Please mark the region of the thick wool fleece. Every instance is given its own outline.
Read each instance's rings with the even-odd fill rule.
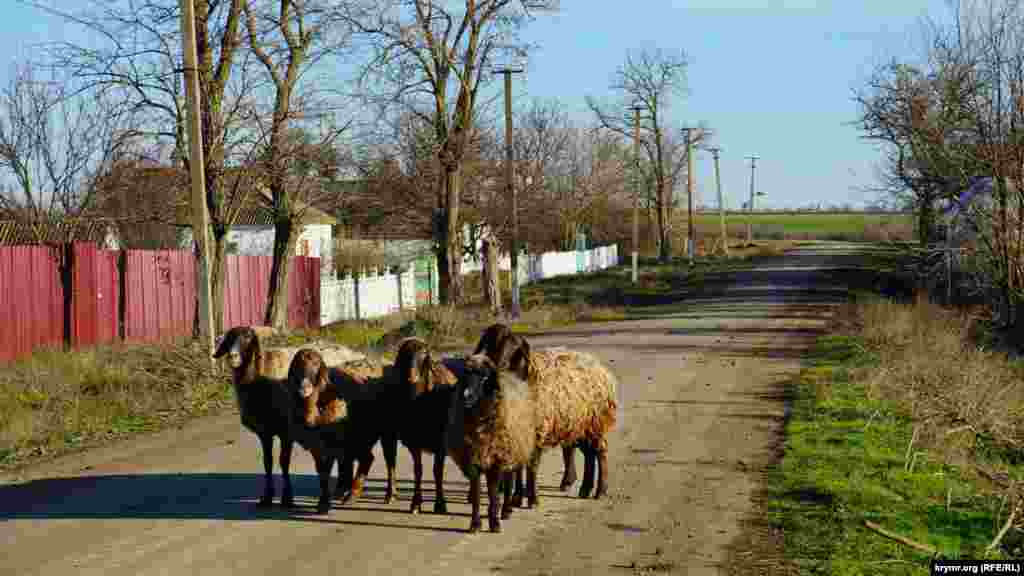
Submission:
[[[449,449],[449,455],[468,477],[471,465],[482,471],[496,467],[503,471],[511,471],[528,464],[535,447],[535,430],[533,408],[530,401],[527,383],[510,372],[498,372],[499,389],[492,397],[482,399],[476,407],[463,413],[463,427],[460,441]],[[467,364],[477,361],[476,356],[464,360]]]
[[[530,355],[530,378],[529,387],[536,420],[536,441],[539,448],[546,448],[573,443],[585,439],[600,445],[606,442],[605,436],[616,424],[617,396],[617,379],[593,354],[561,348],[550,348],[532,351]]]

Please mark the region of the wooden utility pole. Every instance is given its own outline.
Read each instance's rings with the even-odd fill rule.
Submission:
[[[720,147],[715,146],[708,149],[712,152],[713,157],[715,172],[716,189],[718,201],[720,221],[720,235],[722,246],[722,250],[727,257],[729,254],[725,213],[724,199],[721,187],[719,163],[719,159]]]
[[[633,185],[634,189],[633,206],[632,253],[632,283],[636,284],[638,280],[639,225],[639,191],[640,187],[639,178],[640,164],[639,160],[640,140],[640,112],[644,107],[635,105],[630,108],[634,111],[633,124],[634,129],[633,172]]]
[[[747,227],[747,245],[752,244],[752,224],[754,203],[755,191],[755,183],[754,178],[756,161],[760,157],[756,155],[750,155],[745,158],[751,160],[750,199],[749,197]]]
[[[506,188],[511,204],[512,231],[510,263],[512,282],[512,292],[511,315],[512,319],[518,319],[520,314],[519,297],[519,279],[518,254],[519,250],[518,233],[518,201],[516,189],[513,180],[513,140],[511,73],[521,73],[524,69],[505,68],[494,70],[494,74],[504,74],[505,104],[505,133],[506,164],[505,168]]]
[[[204,159],[201,137],[202,131],[200,112],[195,23],[193,0],[181,0],[183,52],[185,66],[184,73],[186,93],[188,100],[188,115],[190,150],[189,162],[192,188],[191,209],[193,238],[197,248],[197,286],[200,340],[207,349],[211,363],[215,364],[212,355],[214,351],[214,336],[215,332],[212,311],[212,292],[210,283],[209,232],[209,218],[205,190]]]
[[[688,228],[687,255],[690,265],[693,265],[695,235],[694,233],[693,194],[695,190],[695,182],[693,150],[691,131],[696,128],[690,127],[684,127],[682,130],[685,136],[685,141],[687,161],[687,185],[688,207]]]

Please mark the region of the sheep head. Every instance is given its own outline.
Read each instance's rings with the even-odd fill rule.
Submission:
[[[236,326],[228,331],[221,340],[217,350],[213,353],[213,358],[218,359],[227,355],[230,366],[236,371],[246,366],[252,365],[254,359],[259,357],[260,353],[259,339],[255,331],[250,326]]]
[[[464,405],[468,410],[483,404],[488,404],[496,400],[500,389],[498,368],[490,358],[482,354],[476,354],[466,358],[464,372],[460,381],[460,391]]]
[[[321,355],[313,349],[303,348],[296,353],[291,362],[288,373],[288,387],[290,392],[297,399],[296,408],[301,411],[301,418],[307,427],[316,427],[320,420],[320,411],[321,403],[327,403],[337,400],[328,392],[328,369]]]
[[[484,354],[492,360],[498,369],[511,371],[524,380],[528,380],[530,369],[530,347],[525,338],[514,334],[509,326],[501,323],[497,323],[488,327],[482,335],[474,354]]]

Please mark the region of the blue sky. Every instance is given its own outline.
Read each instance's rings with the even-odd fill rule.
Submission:
[[[873,167],[880,156],[872,144],[859,140],[857,129],[843,124],[855,119],[858,111],[850,92],[876,64],[892,56],[914,56],[920,37],[920,18],[928,13],[938,17],[945,13],[944,0],[850,0],[833,2],[808,0],[636,0],[630,3],[607,0],[562,0],[559,14],[542,16],[529,27],[526,37],[542,46],[531,60],[526,74],[515,78],[517,96],[557,97],[567,104],[576,120],[589,121],[584,96],[608,97],[611,77],[629,49],[657,48],[670,52],[684,49],[689,57],[689,95],[672,103],[673,124],[706,122],[715,130],[717,143],[723,148],[720,163],[727,206],[736,207],[749,193],[750,168],[744,156],[757,153],[756,188],[768,194],[757,202],[774,207],[795,207],[817,202],[861,204],[874,196],[858,189],[875,181]],[[8,55],[0,68],[0,85],[6,85],[9,66],[17,57],[29,54],[33,43],[65,39],[81,40],[82,32],[36,10],[6,0],[0,27],[0,53]],[[706,151],[697,155],[696,177],[701,200],[715,206],[712,159]],[[62,0],[55,4],[72,11],[76,1]]]

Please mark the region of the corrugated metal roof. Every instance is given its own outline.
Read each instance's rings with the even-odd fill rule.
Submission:
[[[77,241],[95,242],[101,245],[105,243],[108,227],[112,226],[113,220],[102,218],[76,218],[69,219],[42,221],[34,221],[10,220],[0,221],[0,245],[19,245],[60,244]]]

